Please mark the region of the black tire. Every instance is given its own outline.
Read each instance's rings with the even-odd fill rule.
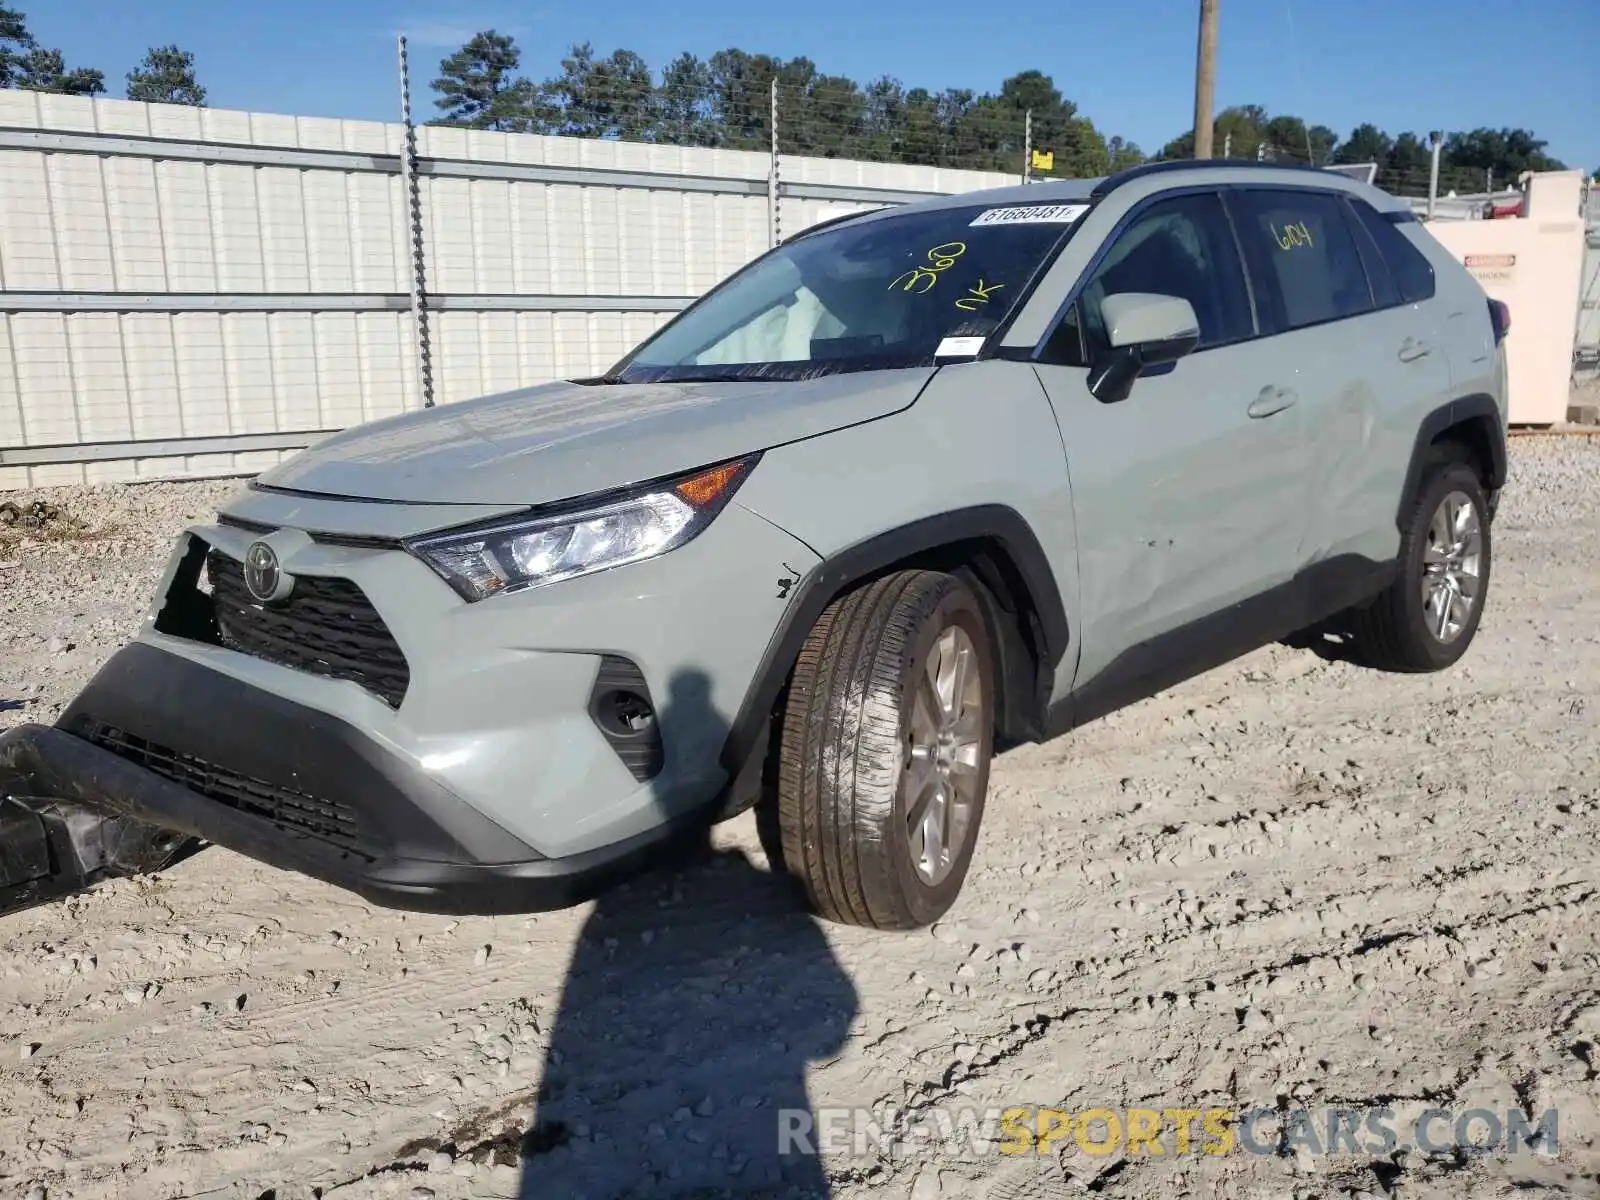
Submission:
[[[1357,658],[1368,666],[1387,671],[1416,673],[1442,670],[1458,662],[1474,638],[1487,599],[1492,563],[1490,524],[1487,501],[1478,475],[1468,464],[1452,457],[1430,464],[1407,514],[1400,547],[1398,576],[1380,596],[1369,605],[1349,613],[1348,628]],[[1454,492],[1464,494],[1473,505],[1482,537],[1476,598],[1458,634],[1444,641],[1429,627],[1421,594],[1430,523],[1443,500]]]
[[[778,736],[778,776],[773,803],[782,844],[780,867],[799,879],[813,908],[827,920],[882,929],[914,929],[934,922],[952,906],[964,881],[978,835],[993,743],[994,667],[990,641],[976,597],[963,582],[947,574],[916,570],[894,573],[841,596],[824,611],[803,645],[790,684]],[[975,768],[976,796],[960,843],[952,846],[948,874],[931,884],[918,874],[908,827],[907,767],[910,757],[912,714],[925,665],[942,636],[953,627],[966,634],[976,663],[982,696]]]

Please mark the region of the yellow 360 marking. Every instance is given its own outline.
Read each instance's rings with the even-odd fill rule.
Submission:
[[[886,290],[894,290],[898,285],[902,291],[914,294],[923,294],[930,290],[937,281],[939,273],[951,268],[960,256],[966,252],[967,246],[961,242],[950,242],[935,247],[927,252],[928,265],[920,265],[894,279]]]

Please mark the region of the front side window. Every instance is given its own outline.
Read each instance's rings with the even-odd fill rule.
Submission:
[[[1195,310],[1200,330],[1199,350],[1244,339],[1253,334],[1251,305],[1237,248],[1220,201],[1214,193],[1177,196],[1148,206],[1122,231],[1088,278],[1052,347],[1068,365],[1089,366],[1110,348],[1101,309],[1106,296],[1123,293],[1152,293],[1186,298]],[[1074,356],[1074,342],[1081,340],[1081,354]]]
[[[608,377],[623,382],[684,381],[729,378],[798,379],[831,372],[931,365],[945,338],[982,338],[993,332],[1026,296],[1037,273],[1063,244],[1088,206],[1079,202],[1004,207],[976,206],[923,210],[846,224],[797,239],[761,259],[695,305],[623,361]]]
[[[1266,299],[1265,310],[1275,312],[1274,330],[1290,330],[1362,314],[1373,309],[1373,297],[1340,196],[1308,190],[1251,188],[1231,193],[1229,199],[1246,252],[1253,266],[1259,300]]]

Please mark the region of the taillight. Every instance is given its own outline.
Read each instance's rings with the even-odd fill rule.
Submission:
[[[1511,325],[1511,318],[1509,308],[1506,304],[1498,300],[1490,299],[1488,303],[1496,344],[1502,341],[1509,332]]]

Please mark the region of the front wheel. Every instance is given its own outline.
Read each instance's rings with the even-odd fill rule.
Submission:
[[[953,905],[967,873],[983,811],[992,749],[994,670],[989,638],[976,598],[965,584],[949,574],[912,570],[889,575],[838,598],[825,610],[805,642],[793,674],[781,726],[776,804],[784,868],[800,879],[815,910],[832,921],[885,929],[909,929],[933,923]]]
[[[1370,665],[1384,670],[1411,672],[1437,671],[1452,665],[1464,654],[1477,631],[1488,589],[1491,563],[1491,541],[1487,502],[1476,472],[1460,461],[1440,462],[1427,474],[1411,508],[1403,535],[1397,579],[1369,606],[1352,614],[1351,633],[1359,656]]]

